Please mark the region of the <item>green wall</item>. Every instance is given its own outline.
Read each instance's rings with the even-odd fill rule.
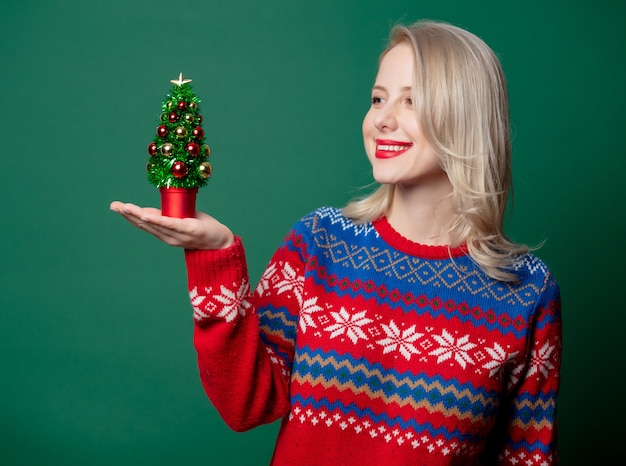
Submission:
[[[199,206],[229,224],[246,242],[253,281],[258,278],[268,258],[293,222],[312,209],[323,204],[342,205],[371,180],[359,132],[379,54],[391,24],[425,18],[445,20],[467,28],[484,38],[499,53],[509,80],[513,122],[516,201],[508,232],[518,241],[547,243],[537,252],[552,268],[562,284],[565,344],[560,404],[561,452],[564,465],[613,464],[612,458],[621,457],[623,430],[605,427],[614,419],[620,427],[626,414],[621,396],[625,364],[620,351],[626,319],[623,290],[624,143],[626,9],[624,1],[457,1],[359,0],[351,1],[97,0],[2,0],[0,8],[0,142],[2,162],[0,250],[0,465],[169,465],[174,464],[265,465],[271,455],[276,424],[243,434],[230,433],[203,394],[197,375],[191,338],[192,324],[182,252],[165,246],[128,225],[107,209],[111,200],[120,199],[146,205],[158,205],[158,192],[145,180],[146,146],[151,140],[162,99],[179,71],[192,78],[195,92],[201,97],[207,139],[213,150],[214,177],[200,193]]]

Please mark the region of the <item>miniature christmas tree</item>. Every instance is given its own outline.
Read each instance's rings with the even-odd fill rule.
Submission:
[[[199,106],[200,101],[189,84],[192,80],[184,79],[182,73],[177,80],[172,80],[173,87],[162,104],[162,112],[154,140],[148,145],[149,161],[146,168],[149,181],[161,190],[161,206],[163,215],[182,218],[195,216],[195,200],[198,188],[205,185],[212,172],[212,168],[209,162],[210,148],[206,143]]]

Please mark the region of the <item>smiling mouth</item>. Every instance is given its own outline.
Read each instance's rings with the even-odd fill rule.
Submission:
[[[411,148],[412,144],[408,143],[404,143],[396,141],[383,141],[377,140],[376,148],[375,157],[379,159],[386,159],[396,157],[402,154]]]

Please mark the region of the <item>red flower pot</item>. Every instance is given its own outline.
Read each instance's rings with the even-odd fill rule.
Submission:
[[[162,215],[164,216],[180,218],[191,218],[195,217],[195,211],[197,188],[192,189],[178,188],[160,188],[161,198],[161,207]]]

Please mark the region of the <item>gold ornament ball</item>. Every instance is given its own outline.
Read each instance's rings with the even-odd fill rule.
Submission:
[[[202,147],[202,152],[204,156],[204,157],[208,158],[210,155],[211,151],[209,145],[205,144]]]
[[[173,155],[174,147],[171,143],[167,142],[161,146],[160,150],[163,156],[169,157]]]
[[[198,107],[196,102],[192,102],[189,104],[189,108],[195,111]]]
[[[182,139],[186,137],[187,135],[187,131],[185,127],[179,126],[180,127],[176,127],[175,132],[176,137],[180,139]]]
[[[190,113],[188,113],[184,115],[184,117],[185,121],[189,123],[193,123],[195,119],[194,115]]]
[[[212,167],[210,163],[208,162],[203,162],[199,167],[200,176],[205,179],[209,178],[211,175],[212,171]]]

